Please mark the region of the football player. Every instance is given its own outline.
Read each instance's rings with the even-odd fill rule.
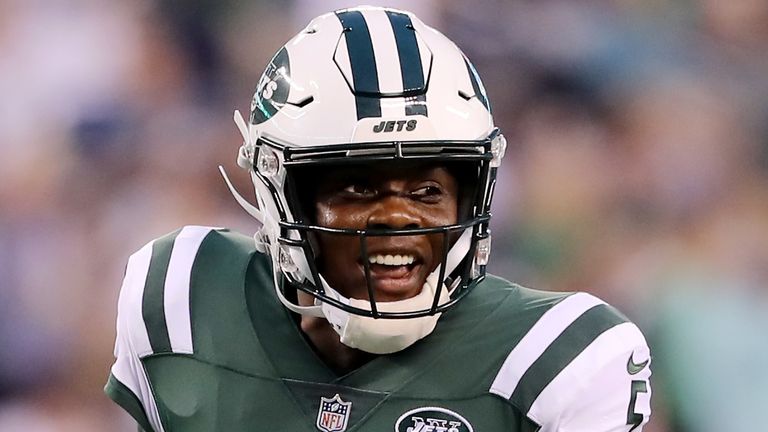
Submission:
[[[406,11],[360,6],[319,16],[275,54],[257,85],[247,122],[236,111],[235,120],[243,136],[237,163],[248,171],[255,187],[256,207],[232,189],[235,199],[262,224],[253,238],[218,228],[189,226],[153,241],[130,257],[118,304],[116,357],[105,391],[147,431],[370,431],[427,432],[640,431],[650,416],[650,352],[639,329],[609,305],[587,293],[550,293],[528,289],[485,273],[491,246],[490,207],[507,141],[494,125],[486,92],[474,66],[450,40]]]

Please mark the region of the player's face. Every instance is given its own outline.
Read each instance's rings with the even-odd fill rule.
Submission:
[[[384,164],[375,166],[341,168],[324,175],[320,182],[316,196],[315,214],[318,225],[335,228],[372,229],[397,229],[434,227],[457,223],[458,187],[456,179],[445,167],[420,165],[403,167]],[[327,234],[318,235],[320,251],[318,266],[328,283],[348,298],[369,299],[363,259],[367,259],[370,264],[370,273],[376,301],[395,301],[413,297],[420,292],[427,277],[443,260],[443,234],[412,236],[371,236],[366,239],[367,257],[361,257],[361,243],[358,236]]]

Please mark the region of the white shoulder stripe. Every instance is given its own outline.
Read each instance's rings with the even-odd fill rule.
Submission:
[[[112,365],[111,372],[115,378],[131,390],[139,399],[143,405],[148,418],[155,431],[160,432],[164,431],[146,374],[140,360],[141,356],[152,352],[151,346],[142,315],[142,304],[143,294],[152,254],[152,241],[135,253],[129,258],[123,283],[118,301],[117,338],[115,349],[116,362]]]
[[[532,405],[527,415],[533,420],[542,425],[548,425],[550,421],[555,421],[580,394],[585,394],[585,389],[579,384],[592,381],[589,379],[599,372],[602,380],[615,383],[621,383],[628,378],[625,365],[636,348],[635,357],[640,360],[650,358],[650,354],[642,334],[636,325],[630,322],[625,322],[610,329],[601,334],[546,386]],[[606,370],[606,363],[616,360],[618,356],[621,368]],[[628,381],[626,396],[630,397]],[[627,407],[628,401],[622,405]],[[618,421],[623,422],[624,416]],[[604,376],[610,373],[614,376]],[[625,416],[624,410],[620,415]]]
[[[572,323],[585,312],[594,307],[605,302],[587,293],[577,293],[562,300],[545,313],[511,351],[494,380],[489,391],[505,398],[510,398],[521,378],[528,369],[541,355],[550,344]]]
[[[118,302],[118,323],[123,323],[123,327],[127,329],[128,333],[126,338],[132,345],[133,350],[139,357],[153,353],[142,314],[142,307],[143,295],[152,255],[153,241],[143,247],[129,258],[125,277]]]
[[[195,258],[202,242],[207,235],[213,228],[200,226],[185,226],[175,239],[170,258],[164,289],[164,309],[171,348],[174,353],[184,353],[189,354],[193,353],[193,347],[191,329],[190,302],[190,285],[191,273]]]

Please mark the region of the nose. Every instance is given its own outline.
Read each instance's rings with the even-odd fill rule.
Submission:
[[[417,228],[421,227],[422,223],[421,219],[408,198],[394,194],[383,197],[374,204],[368,216],[367,223],[367,228],[378,229],[400,229]]]

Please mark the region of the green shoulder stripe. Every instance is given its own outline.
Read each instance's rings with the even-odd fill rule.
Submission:
[[[142,314],[153,353],[170,352],[171,348],[164,307],[164,286],[174,242],[181,230],[176,231],[158,239],[152,244],[152,255],[145,285],[142,301]]]
[[[129,413],[138,423],[143,430],[149,432],[153,431],[145,411],[141,403],[134,393],[126,386],[110,374],[108,381],[104,388],[104,392],[114,401]]]
[[[522,376],[510,399],[523,413],[527,413],[544,388],[575,358],[601,334],[617,325],[629,321],[612,307],[606,304],[600,304],[588,310],[580,316],[563,331],[544,351],[541,355]]]

